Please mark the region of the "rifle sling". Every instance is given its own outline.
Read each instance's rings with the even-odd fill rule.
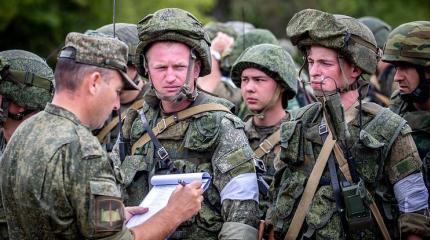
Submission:
[[[281,136],[281,130],[279,129],[273,133],[268,137],[262,141],[258,147],[254,150],[256,157],[261,159],[264,155],[269,153],[274,147],[276,145],[280,142]]]
[[[200,113],[212,111],[223,111],[228,113],[232,113],[228,108],[223,105],[216,103],[206,103],[208,104],[203,104],[188,108],[166,118],[161,119],[152,129],[155,137],[171,126],[172,126],[181,121]],[[144,135],[137,140],[132,146],[131,155],[135,154],[137,148],[141,147],[148,143],[151,139],[147,131]]]

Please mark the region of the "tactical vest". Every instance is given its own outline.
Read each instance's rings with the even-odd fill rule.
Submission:
[[[237,158],[237,162],[217,164],[212,161],[216,149],[217,141],[223,141],[218,138],[222,119],[227,118],[238,128],[243,128],[243,122],[234,115],[220,111],[212,111],[197,114],[189,118],[179,122],[163,131],[157,137],[169,154],[171,160],[181,173],[189,173],[207,171],[213,176],[215,165],[224,174],[248,159]],[[130,206],[139,204],[148,192],[149,184],[151,177],[156,174],[168,174],[169,170],[163,167],[159,157],[154,152],[154,145],[150,142],[136,149],[135,155],[127,156],[121,167],[125,177],[126,195],[125,204]],[[175,239],[181,238],[198,239],[216,239],[224,221],[221,216],[221,201],[219,192],[212,183],[210,187],[204,194],[205,198],[199,214],[181,225],[170,238]],[[146,132],[140,119],[139,113],[135,110],[131,110],[127,114],[123,129],[124,137],[130,139],[132,144],[136,141]],[[157,102],[146,101],[142,111],[145,115],[152,129],[164,117]],[[219,103],[231,109],[233,105],[226,100],[208,95],[200,92],[197,98],[190,107],[207,103]]]
[[[291,112],[291,121],[281,124],[281,159],[288,164],[275,174],[272,196],[274,206],[272,220],[276,238],[283,239],[288,229],[310,173],[321,150],[323,143],[318,131],[322,117],[322,105],[317,102]],[[392,144],[399,134],[405,134],[411,131],[402,118],[388,110],[373,103],[363,103],[362,110],[362,128],[360,132],[359,116],[355,117],[348,125],[351,136],[347,143],[357,167],[356,169],[365,183],[367,188],[375,198],[380,210],[384,216],[384,220],[389,229],[395,229],[397,225],[397,216],[398,212],[392,186],[393,179],[388,179],[385,166]],[[342,230],[339,216],[337,212],[332,188],[330,184],[330,174],[326,167],[323,174],[302,228],[302,233],[314,229],[314,237],[325,239],[340,239]],[[405,170],[402,165],[392,170],[391,176],[400,179],[410,173],[411,168]],[[371,238],[375,238],[374,232],[378,234],[377,223],[367,227],[364,233]],[[338,175],[342,176],[339,168]]]

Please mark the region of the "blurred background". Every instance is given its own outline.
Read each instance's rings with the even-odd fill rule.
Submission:
[[[136,23],[146,15],[162,8],[169,7],[175,7],[184,9],[192,13],[205,24],[211,21],[230,21],[234,20],[251,22],[256,27],[269,29],[279,38],[285,38],[285,28],[290,18],[301,9],[313,8],[334,13],[339,13],[355,17],[370,16],[375,16],[389,23],[393,28],[405,22],[417,20],[430,20],[430,0],[294,0],[153,0],[149,1],[141,0],[117,0],[117,22]],[[0,13],[0,51],[11,49],[23,49],[31,51],[47,59],[49,64],[53,66],[58,52],[62,47],[66,34],[71,31],[83,32],[89,29],[95,29],[101,26],[112,22],[113,0],[0,0],[1,4]]]

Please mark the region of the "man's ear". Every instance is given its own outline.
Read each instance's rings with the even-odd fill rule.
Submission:
[[[352,69],[350,74],[351,78],[356,79],[361,75],[363,71],[362,70],[362,69],[355,65],[352,65]]]
[[[96,71],[94,71],[87,75],[85,80],[84,80],[86,88],[91,95],[95,95],[100,89],[103,79],[102,80],[100,72]]]
[[[194,66],[194,79],[197,79],[199,77],[201,66],[201,62],[200,60],[196,60]]]

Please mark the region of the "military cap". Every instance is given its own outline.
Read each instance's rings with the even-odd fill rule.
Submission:
[[[123,80],[125,90],[131,90],[136,89],[140,90],[138,86],[127,76],[127,62],[128,48],[126,44],[117,39],[92,35],[93,36],[79,33],[73,32],[68,34],[65,41],[65,45],[59,55],[59,58],[67,58],[72,59],[77,63],[90,65],[117,70],[120,74]]]

